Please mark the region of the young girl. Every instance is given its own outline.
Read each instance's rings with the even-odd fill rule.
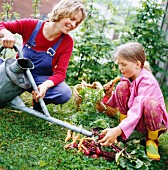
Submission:
[[[52,12],[48,16],[48,21],[42,21],[35,19],[25,19],[17,20],[10,22],[0,22],[0,29],[1,37],[3,33],[5,35],[2,39],[3,46],[7,48],[12,48],[15,43],[14,34],[18,33],[22,36],[23,42],[23,53],[24,57],[29,59],[34,63],[34,68],[31,72],[38,87],[39,93],[38,95],[35,94],[36,102],[40,97],[44,98],[46,104],[52,103],[57,104],[62,104],[66,102],[70,99],[71,95],[71,88],[63,81],[66,77],[66,72],[72,52],[73,48],[73,39],[68,33],[76,28],[86,17],[86,13],[83,5],[80,1],[76,0],[62,0],[53,8]],[[39,103],[35,103],[34,109],[40,110],[40,107]]]
[[[133,131],[134,129],[145,134],[146,136],[146,150],[147,156],[151,159],[156,160],[160,160],[160,156],[158,152],[158,138],[161,133],[165,132],[168,127],[168,114],[167,114],[163,96],[160,88],[158,83],[154,77],[149,69],[144,66],[146,59],[145,53],[143,48],[140,43],[134,42],[130,42],[120,46],[117,50],[114,57],[118,65],[123,77],[117,86],[115,91],[112,91],[114,85],[110,83],[104,84],[105,94],[104,98],[102,101],[103,103],[115,108],[118,107],[120,114],[120,122],[118,126],[113,128],[109,128],[102,131],[105,136],[99,143],[104,146],[110,145],[114,142],[117,137],[121,135],[123,139],[127,139]]]

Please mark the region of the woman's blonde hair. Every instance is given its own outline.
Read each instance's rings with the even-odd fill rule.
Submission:
[[[86,13],[83,5],[81,1],[77,0],[61,0],[60,2],[56,4],[56,5],[53,9],[51,13],[48,14],[49,21],[57,22],[63,18],[71,17],[73,15],[77,13],[81,10],[82,12],[82,16],[83,16],[80,22],[81,23],[86,17]]]
[[[141,63],[141,67],[144,67],[146,59],[146,57],[145,52],[143,47],[140,43],[136,42],[129,42],[127,43],[122,45],[118,47],[114,55],[114,60],[116,61],[118,57],[122,57],[124,59],[132,62],[136,62],[140,61]]]

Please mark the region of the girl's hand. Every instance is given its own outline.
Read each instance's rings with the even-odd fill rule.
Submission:
[[[105,91],[105,95],[109,97],[111,97],[112,92],[114,88],[115,82],[114,84],[111,80],[110,82],[106,83],[103,87]]]
[[[115,127],[113,128],[108,128],[104,130],[103,130],[101,134],[105,134],[104,138],[98,141],[99,144],[100,142],[100,145],[105,146],[110,146],[114,143],[117,138],[117,137],[121,135],[122,131],[120,127]]]
[[[121,77],[119,76],[117,77],[113,80],[112,80],[103,86],[103,87],[105,91],[105,95],[109,97],[111,97],[112,92],[116,83],[120,80]]]

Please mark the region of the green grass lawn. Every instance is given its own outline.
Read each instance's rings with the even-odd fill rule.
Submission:
[[[103,159],[89,158],[78,152],[74,149],[66,150],[64,148],[65,144],[64,140],[66,136],[67,129],[64,128],[55,124],[51,124],[46,121],[23,112],[19,111],[9,108],[4,108],[0,110],[0,170],[39,170],[43,169],[48,170],[116,170],[122,169],[114,162],[109,162]],[[152,170],[157,170],[168,169],[168,132],[159,137],[160,142],[159,151],[161,155],[161,161],[157,162],[151,162],[151,164],[148,168]],[[65,121],[70,121],[69,117],[77,111],[72,100],[69,101],[69,102],[61,106],[47,105],[48,109],[51,115],[56,118]],[[27,96],[27,94],[23,94],[24,102],[25,100],[26,105],[30,106],[30,96]],[[132,167],[132,169],[138,169],[140,168]],[[168,101],[167,104],[168,107]]]

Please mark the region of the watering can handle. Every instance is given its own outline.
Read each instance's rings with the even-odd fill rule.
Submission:
[[[18,52],[19,58],[24,58],[23,55],[21,48],[17,45],[15,44],[13,47],[16,52]],[[4,50],[6,48],[4,46],[0,46],[0,52]]]

